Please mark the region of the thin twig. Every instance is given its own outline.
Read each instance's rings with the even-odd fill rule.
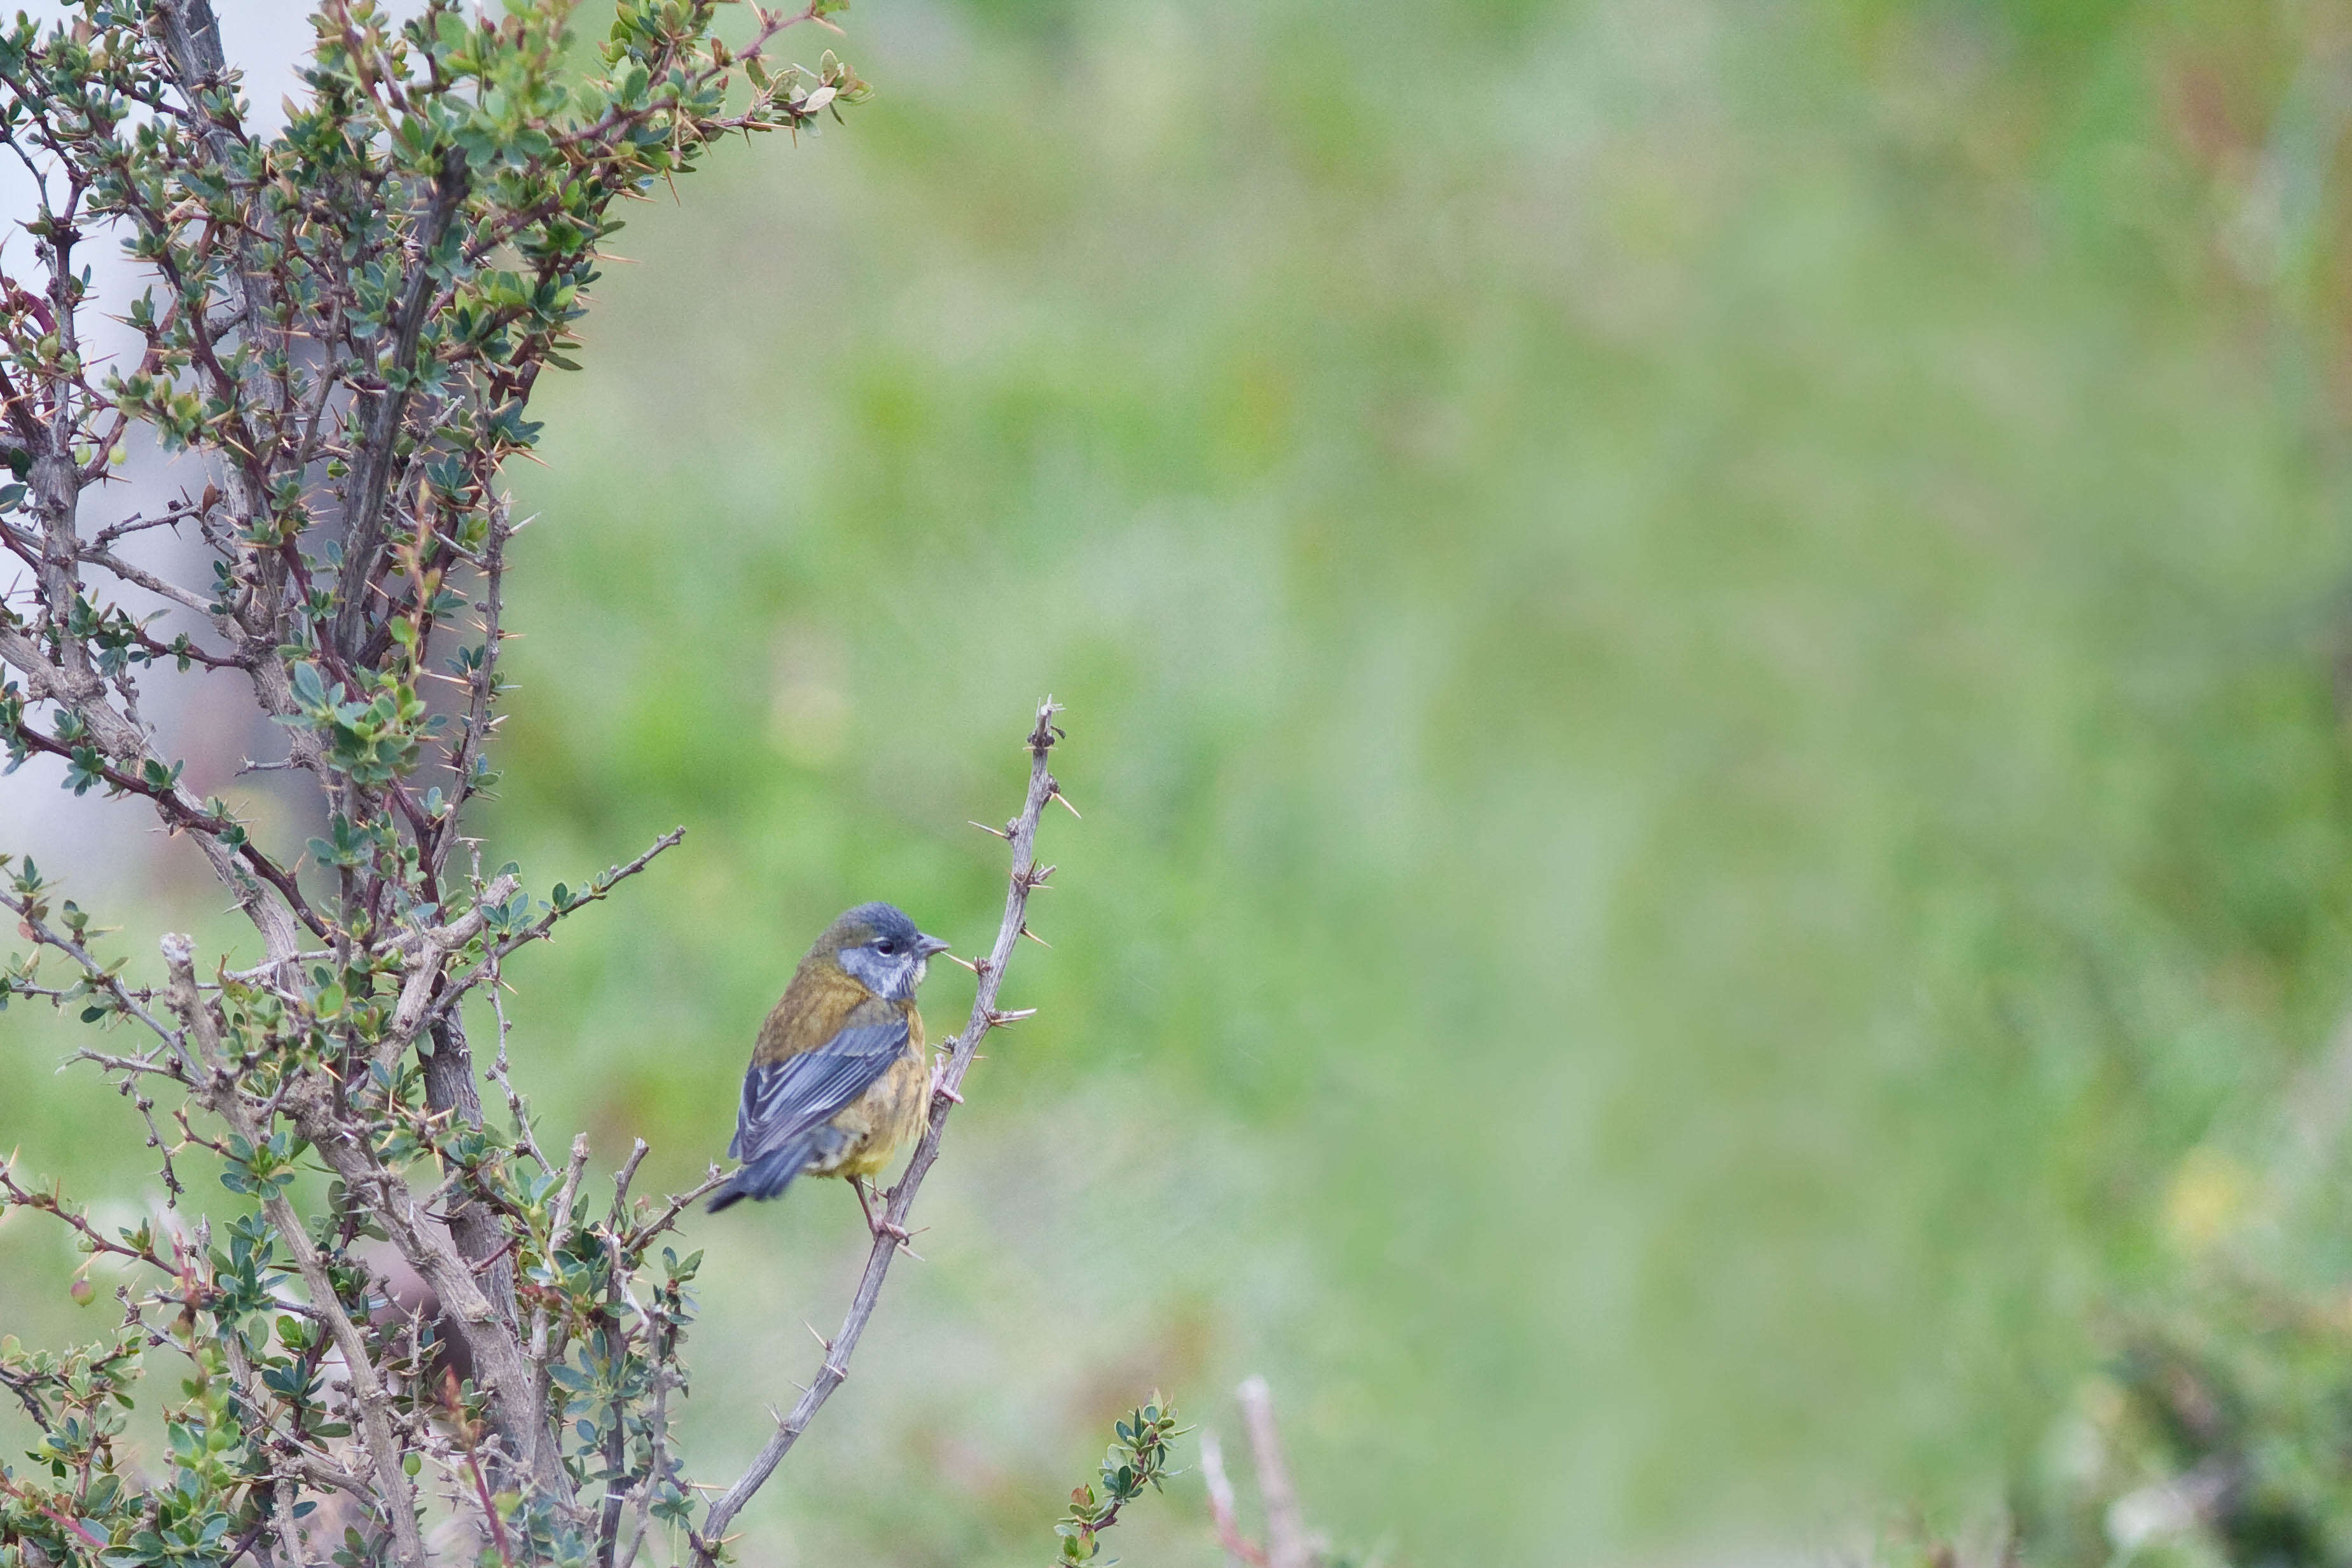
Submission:
[[[509,1023],[499,992],[499,978],[495,967],[490,977],[489,998],[497,1029],[496,1051],[488,1073],[503,1092],[515,1127],[519,1146],[544,1171],[553,1168],[538,1144],[523,1101],[509,1078],[508,1053]]]
[[[31,1418],[43,1432],[53,1430],[47,1410],[31,1388],[31,1379],[9,1373],[4,1368],[0,1368],[0,1385],[8,1388],[25,1406]]]
[[[523,930],[496,944],[478,964],[445,987],[423,1019],[426,1023],[457,1004],[469,990],[488,976],[506,957],[529,942],[543,938],[559,920],[606,897],[614,886],[643,871],[657,855],[681,842],[687,830],[682,825],[664,834],[638,856],[625,864],[609,868],[603,877],[590,883],[576,898],[560,909],[551,907]]]
[[[728,1174],[714,1163],[704,1180],[693,1186],[668,1197],[660,1210],[628,1233],[625,1241],[625,1249],[632,1256],[641,1255],[651,1240],[668,1230],[685,1209],[724,1182]]]
[[[179,1058],[186,1059],[181,1035],[160,1021],[125,988],[108,967],[100,963],[79,942],[58,934],[36,916],[30,897],[20,899],[0,890],[0,906],[18,915],[21,931],[36,943],[56,949],[79,966],[91,988],[108,995],[122,1013],[140,1021]]]
[[[706,1568],[714,1564],[730,1524],[772,1473],[846,1374],[848,1363],[874,1310],[916,1196],[940,1152],[948,1117],[981,1040],[989,1030],[1012,1020],[995,1006],[1005,966],[1018,942],[1029,893],[1053,871],[1034,863],[1035,837],[1041,814],[1058,790],[1049,766],[1050,750],[1062,735],[1052,720],[1060,708],[1048,698],[1039,708],[1027,742],[1032,772],[1023,810],[1010,829],[1012,868],[1004,912],[989,958],[982,963],[972,1008],[965,1029],[948,1043],[947,1061],[936,1079],[926,1131],[888,1202],[844,1324],[830,1343],[816,1375],[742,1476],[711,1505],[701,1530],[688,1532],[696,1560]]]
[[[263,1198],[264,1210],[291,1255],[346,1364],[362,1436],[362,1449],[377,1475],[373,1503],[391,1527],[399,1558],[412,1568],[424,1568],[426,1553],[416,1524],[413,1488],[402,1468],[402,1453],[394,1438],[388,1395],[362,1339],[337,1293],[307,1227],[282,1192],[274,1190]],[[214,1082],[224,1082],[216,1025],[194,980],[192,942],[184,935],[165,936],[162,948],[172,984],[172,1003],[196,1045],[204,1068]],[[238,1098],[233,1082],[208,1097],[212,1107],[247,1145],[258,1145],[264,1138]]]
[[[1245,1380],[1235,1392],[1251,1444],[1267,1524],[1266,1568],[1313,1568],[1317,1555],[1304,1523],[1297,1497],[1285,1459],[1266,1381],[1255,1375]]]
[[[1268,1568],[1265,1549],[1246,1537],[1239,1527],[1234,1490],[1223,1466],[1222,1447],[1213,1430],[1204,1428],[1200,1436],[1201,1465],[1217,1539],[1230,1564],[1246,1564],[1253,1568]]]

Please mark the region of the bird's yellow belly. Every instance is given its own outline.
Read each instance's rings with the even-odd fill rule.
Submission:
[[[834,1160],[810,1174],[845,1177],[874,1176],[887,1166],[899,1147],[917,1135],[922,1124],[929,1080],[927,1051],[910,1040],[909,1047],[866,1092],[831,1120],[830,1126],[850,1136]]]

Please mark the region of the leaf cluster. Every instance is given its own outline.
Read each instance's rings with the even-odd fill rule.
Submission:
[[[541,373],[570,369],[620,204],[672,189],[729,136],[813,130],[869,92],[829,50],[808,68],[778,57],[780,36],[838,7],[822,0],[793,13],[714,0],[620,0],[593,47],[575,38],[572,0],[320,1],[301,86],[279,130],[257,128],[205,0],[75,0],[60,20],[0,22],[0,152],[29,178],[33,210],[0,254],[0,549],[21,571],[0,594],[0,768],[52,758],[71,793],[142,805],[222,882],[260,940],[262,962],[240,969],[166,936],[162,981],[134,982],[100,925],[29,859],[0,858],[0,899],[25,946],[0,955],[0,1003],[46,1001],[99,1031],[76,1057],[116,1082],[160,1160],[164,1207],[137,1226],[103,1228],[65,1194],[0,1164],[0,1205],[59,1222],[114,1288],[119,1318],[100,1340],[57,1353],[0,1344],[0,1384],[44,1435],[27,1467],[0,1465],[0,1564],[424,1563],[427,1526],[464,1519],[488,1557],[623,1568],[688,1508],[668,1443],[698,1260],[656,1248],[684,1204],[632,1197],[633,1157],[600,1214],[582,1198],[586,1145],[551,1159],[507,1071],[503,1012],[494,1061],[477,1062],[462,1007],[497,986],[501,964],[677,841],[534,896],[512,864],[484,873],[465,812],[496,786],[504,570],[515,530],[499,475],[539,438],[528,404]],[[152,681],[214,673],[236,681],[278,737],[295,811],[266,813],[226,779],[199,785],[147,717]],[[180,1363],[182,1396],[162,1412],[169,1458],[126,1455],[121,1416],[155,1357]],[[98,520],[133,450],[153,444],[183,483],[144,511]],[[126,299],[99,300],[89,254],[101,244],[128,256],[138,277]],[[225,1191],[195,1205],[174,1164],[194,1150],[213,1163]],[[128,351],[98,346],[102,302]],[[320,824],[289,842],[264,817]]]
[[[1175,1407],[1155,1391],[1151,1400],[1115,1424],[1114,1438],[1100,1466],[1097,1483],[1078,1486],[1070,1494],[1070,1509],[1054,1527],[1061,1542],[1055,1562],[1064,1565],[1097,1563],[1101,1549],[1097,1536],[1117,1522],[1123,1509],[1148,1490],[1160,1490],[1169,1474],[1171,1444],[1192,1429],[1178,1426]],[[1107,1566],[1118,1559],[1099,1559]]]

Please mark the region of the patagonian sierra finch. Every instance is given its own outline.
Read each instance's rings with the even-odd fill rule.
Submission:
[[[709,1201],[714,1213],[745,1197],[773,1198],[801,1174],[844,1176],[851,1182],[872,1226],[880,1227],[867,1197],[866,1178],[883,1169],[900,1145],[918,1134],[927,1112],[931,1074],[923,1028],[913,997],[931,957],[950,945],[921,933],[905,913],[887,904],[873,902],[843,913],[816,941],[761,1029],[744,1080],[737,1125],[729,1153],[743,1162]]]

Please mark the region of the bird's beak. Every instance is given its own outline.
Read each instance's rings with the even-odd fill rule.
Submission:
[[[926,959],[932,956],[948,951],[951,946],[951,943],[926,935],[919,935],[918,943],[919,956]]]

